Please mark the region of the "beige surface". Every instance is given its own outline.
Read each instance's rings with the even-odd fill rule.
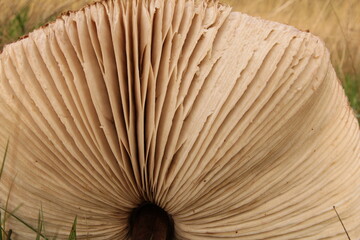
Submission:
[[[212,3],[195,5],[190,1],[104,1],[59,19],[55,23],[34,32],[27,38],[6,47],[0,58],[0,147],[10,140],[10,147],[0,188],[0,201],[3,206],[11,186],[9,210],[21,206],[15,213],[36,226],[39,209],[43,210],[47,237],[57,233],[61,240],[69,233],[74,217],[78,217],[78,236],[90,239],[126,239],[128,215],[132,208],[145,200],[155,202],[173,216],[177,239],[347,239],[333,209],[335,205],[353,240],[360,237],[360,159],[359,128],[329,61],[329,55],[321,41],[310,34],[291,27],[231,12],[229,8]],[[15,231],[14,240],[36,236],[14,219],[7,225]]]

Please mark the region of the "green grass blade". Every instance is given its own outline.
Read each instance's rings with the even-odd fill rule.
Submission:
[[[13,213],[0,206],[0,210],[1,209],[7,213],[9,215],[17,220],[31,230],[35,233],[38,233],[37,229],[36,229],[29,224]],[[45,239],[48,240],[48,239],[44,234],[40,233],[39,234],[40,236]]]
[[[42,231],[43,226],[43,222],[42,215],[41,211],[39,211],[38,218],[38,224],[37,233],[36,240],[40,240],[41,235],[40,237],[40,235]]]
[[[46,233],[45,226],[43,210],[42,205],[41,206],[41,210],[40,211],[42,222],[42,227],[41,225],[42,229],[42,232],[45,233]]]
[[[7,155],[9,145],[9,141],[8,139],[6,146],[4,154],[2,161],[1,167],[0,170],[0,179],[1,181],[2,174],[4,169],[6,157]]]
[[[13,187],[13,185],[16,177],[16,175],[11,183],[8,194],[6,201],[5,206],[4,216],[1,222],[1,224],[4,230],[5,228],[6,230],[6,223],[8,216],[7,217],[7,212],[10,196],[11,191]],[[13,211],[15,211],[19,208],[17,208]]]
[[[76,240],[76,231],[77,219],[77,215],[74,220],[70,234],[68,240]]]

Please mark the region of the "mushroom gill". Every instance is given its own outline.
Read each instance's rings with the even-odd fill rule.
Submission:
[[[66,238],[76,215],[78,239],[129,239],[136,228],[134,221],[158,214],[161,223],[173,226],[175,239],[347,239],[334,210],[335,205],[352,239],[360,238],[360,141],[359,127],[329,60],[329,54],[320,39],[291,27],[238,13],[215,1],[169,0],[109,0],[95,3],[75,12],[64,15],[52,23],[31,33],[25,38],[5,47],[0,58],[0,155],[9,139],[9,148],[0,185],[0,205],[4,207],[9,196],[7,209],[35,227],[39,211],[44,215],[44,236]],[[29,239],[36,235],[14,218],[10,218],[7,227],[13,230],[13,239]]]

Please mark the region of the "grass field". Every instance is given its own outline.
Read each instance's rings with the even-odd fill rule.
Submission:
[[[316,1],[312,0],[223,0],[223,2],[231,5],[234,9],[251,15],[291,25],[303,30],[307,30],[323,39],[330,51],[332,63],[337,71],[339,78],[342,82],[350,103],[360,121],[360,23],[360,0],[320,0]],[[64,11],[77,9],[86,4],[90,0],[65,0],[61,1],[51,0],[0,0],[0,7],[1,11],[0,18],[0,51],[6,43],[7,44],[16,40],[21,36],[46,23],[56,18],[60,13]],[[3,211],[0,211],[1,225],[1,229],[5,228],[6,217],[10,216]],[[8,239],[9,232],[1,231],[0,240]],[[68,239],[75,239],[73,231]],[[39,215],[39,224],[41,230],[41,215]]]
[[[360,74],[359,70],[360,60],[360,49],[359,45],[360,39],[360,14],[360,2],[357,0],[324,0],[320,1],[304,0],[255,0],[251,1],[247,0],[223,0],[233,6],[234,9],[255,16],[259,16],[263,18],[276,21],[294,26],[302,30],[307,30],[323,39],[331,52],[333,64],[341,74]]]

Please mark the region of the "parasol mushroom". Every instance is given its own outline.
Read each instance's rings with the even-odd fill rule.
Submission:
[[[170,0],[109,0],[95,3],[75,12],[70,12],[50,24],[31,33],[25,38],[5,47],[0,57],[0,147],[10,142],[0,186],[0,203],[3,208],[9,198],[7,209],[35,227],[40,208],[44,219],[44,235],[66,238],[77,215],[77,236],[81,239],[141,239],[144,228],[159,239],[174,236],[178,239],[347,239],[333,208],[338,211],[352,239],[360,238],[360,160],[359,127],[329,60],[329,53],[319,39],[310,34],[285,25],[247,16],[214,1]],[[14,218],[10,218],[7,227],[13,229],[13,239],[30,239],[35,233]]]

